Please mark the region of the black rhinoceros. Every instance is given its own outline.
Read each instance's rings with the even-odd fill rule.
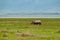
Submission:
[[[41,20],[34,20],[30,23],[33,24],[39,25],[37,24],[41,25]]]

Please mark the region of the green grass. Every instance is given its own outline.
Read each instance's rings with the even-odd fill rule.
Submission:
[[[60,40],[60,32],[57,31],[60,31],[60,18],[0,18],[0,36],[0,40],[6,40],[4,39],[9,40]],[[16,35],[17,31],[24,33],[28,33],[26,32],[33,34],[35,36],[29,37],[28,36],[24,37],[18,36]],[[33,20],[41,20],[42,21],[42,25],[32,25],[31,22]],[[8,37],[4,37],[2,36],[6,33],[2,32],[1,31],[3,30],[7,30],[7,34],[6,32],[7,36]]]

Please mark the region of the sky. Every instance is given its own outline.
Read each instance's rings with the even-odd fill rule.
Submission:
[[[0,0],[0,14],[5,13],[53,13],[57,12],[60,13],[60,0]]]

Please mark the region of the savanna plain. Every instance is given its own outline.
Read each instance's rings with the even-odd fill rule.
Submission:
[[[0,18],[0,40],[60,40],[60,18]],[[31,24],[32,20],[41,20],[42,25],[41,23],[41,25],[37,25]]]

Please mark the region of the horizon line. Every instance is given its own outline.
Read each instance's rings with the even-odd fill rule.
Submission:
[[[60,17],[0,17],[1,18],[60,18]]]

